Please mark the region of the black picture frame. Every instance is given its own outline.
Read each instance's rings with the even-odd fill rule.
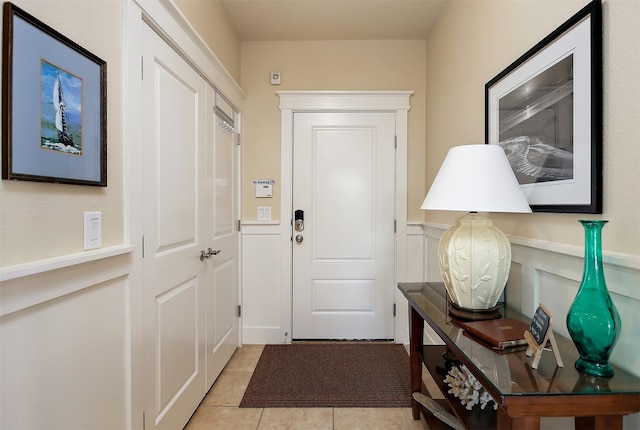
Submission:
[[[106,62],[47,25],[11,3],[6,1],[3,8],[2,149],[2,179],[98,186],[107,187],[106,90],[107,68]]]
[[[531,207],[534,212],[589,213],[602,214],[603,159],[602,154],[602,115],[603,93],[602,66],[602,0],[594,0],[569,19],[487,83],[485,87],[485,143],[501,145],[504,149]]]

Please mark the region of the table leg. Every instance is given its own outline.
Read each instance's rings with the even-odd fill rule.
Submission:
[[[423,344],[424,321],[417,311],[409,304],[410,320],[410,325],[409,329],[410,333],[410,362],[411,384],[411,392],[420,392],[422,388],[422,364],[418,353],[418,349],[422,350]],[[420,409],[418,403],[414,400],[412,400],[412,415],[414,420],[420,420]]]
[[[623,427],[623,415],[604,415],[606,416],[586,417],[575,417],[575,428],[578,430],[621,430]]]

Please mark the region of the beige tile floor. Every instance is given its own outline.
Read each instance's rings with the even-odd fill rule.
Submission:
[[[240,402],[264,347],[260,345],[245,345],[237,350],[185,428],[185,430],[207,430],[211,429],[222,430],[265,430],[272,429],[285,430],[289,429],[348,430],[366,429],[371,430],[423,430],[428,428],[423,419],[419,421],[411,419],[411,408],[238,408]],[[434,389],[431,381],[424,380],[432,395],[436,394],[438,388]]]

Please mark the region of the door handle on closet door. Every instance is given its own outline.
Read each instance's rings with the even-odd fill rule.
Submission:
[[[220,250],[213,250],[212,248],[208,248],[208,250],[207,251],[201,250],[200,259],[202,261],[211,257],[211,256],[215,256],[219,254],[222,251]]]

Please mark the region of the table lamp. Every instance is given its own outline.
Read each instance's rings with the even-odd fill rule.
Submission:
[[[531,213],[531,209],[502,148],[497,145],[474,144],[450,148],[420,209],[429,210],[464,211],[469,213],[457,219],[455,225],[446,231],[439,240],[438,253],[440,271],[452,304],[463,312],[468,312],[470,319],[495,318],[495,306],[507,282],[511,263],[511,246],[506,236],[487,217],[481,216],[477,212]],[[494,316],[482,317],[483,313],[490,316],[492,309]]]

